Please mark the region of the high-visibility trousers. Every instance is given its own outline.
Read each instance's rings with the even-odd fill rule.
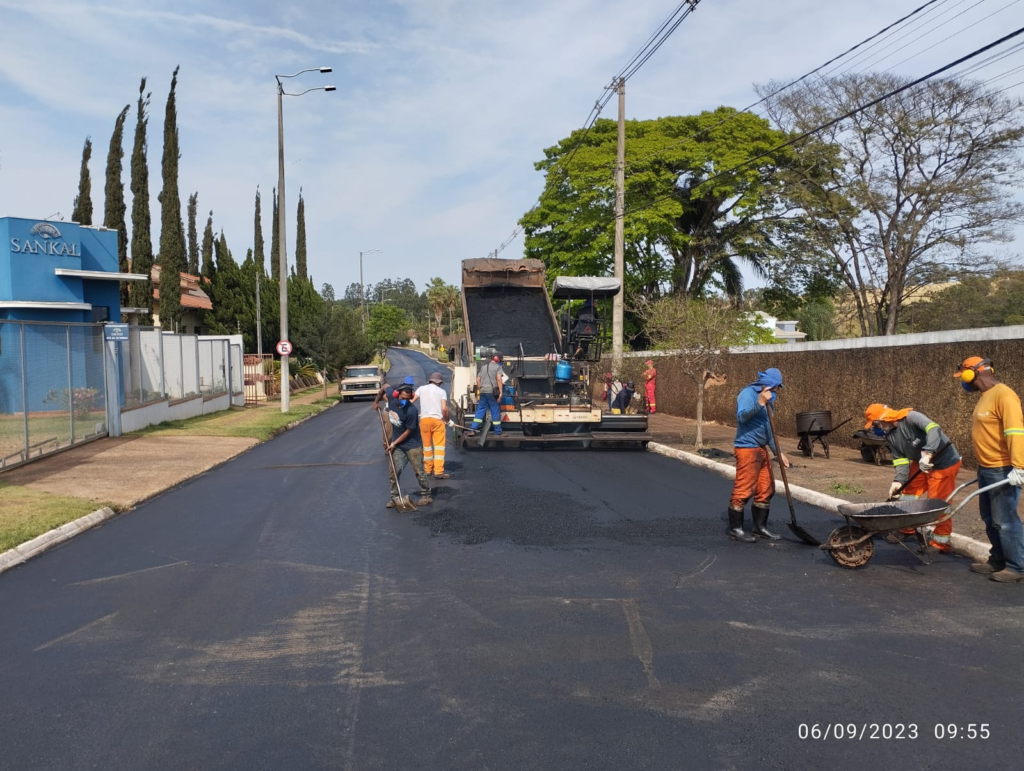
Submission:
[[[655,381],[648,381],[645,386],[647,401],[648,412],[652,414],[656,412],[655,387]]]
[[[957,475],[963,462],[959,461],[946,469],[935,469],[927,474],[921,473],[904,488],[901,497],[908,498],[916,498],[947,499],[952,495],[957,485]],[[932,537],[937,543],[949,543],[951,534],[953,530],[953,522],[950,518],[935,527]],[[919,467],[917,462],[912,462],[908,471],[912,477]]]
[[[442,419],[428,417],[420,418],[419,424],[423,445],[423,461],[426,474],[440,475],[444,473],[446,437],[446,425]]]
[[[750,498],[754,497],[754,504],[763,508],[767,508],[775,491],[775,484],[768,447],[748,448],[734,447],[736,462],[736,474],[730,503],[730,507],[736,510],[742,510]]]

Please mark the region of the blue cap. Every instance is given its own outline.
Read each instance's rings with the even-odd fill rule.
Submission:
[[[405,385],[415,385],[415,381],[413,377],[412,376],[408,376],[403,379],[402,384]]]

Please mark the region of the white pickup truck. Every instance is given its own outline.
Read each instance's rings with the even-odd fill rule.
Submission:
[[[346,366],[339,387],[339,392],[344,402],[357,397],[365,397],[374,398],[384,381],[381,369],[375,365]]]

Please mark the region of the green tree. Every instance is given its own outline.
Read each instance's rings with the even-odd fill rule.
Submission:
[[[194,192],[189,198],[187,211],[188,219],[188,255],[186,272],[192,275],[198,276],[200,267],[200,249],[198,240],[197,223],[198,192]]]
[[[297,210],[296,241],[295,259],[297,275],[303,279],[308,279],[307,261],[306,240],[305,211],[304,199],[300,188]]]
[[[773,236],[783,223],[775,210],[777,177],[788,156],[777,152],[746,172],[715,177],[721,171],[757,156],[786,137],[757,116],[722,107],[699,115],[626,122],[628,172],[625,179],[625,234],[626,294],[651,299],[668,290],[697,298],[721,290],[737,301],[742,296],[741,262],[762,274],[773,248]],[[545,151],[545,159],[535,166],[546,173],[545,187],[537,205],[523,216],[526,256],[544,260],[551,275],[609,275],[613,267],[614,218],[617,123],[601,119],[586,133],[582,128]],[[564,161],[578,142],[579,146],[568,163]]]
[[[182,314],[181,303],[180,275],[187,266],[186,250],[181,218],[180,196],[178,186],[178,162],[180,157],[176,109],[176,87],[179,68],[175,67],[165,109],[164,134],[164,145],[162,161],[162,178],[163,188],[158,197],[161,207],[161,226],[159,260],[161,266],[160,281],[160,314],[161,326],[166,329],[177,330],[180,324]]]
[[[836,320],[836,310],[833,302],[828,298],[811,300],[803,305],[796,317],[799,322],[799,329],[807,334],[807,341],[816,341],[831,340],[838,337],[838,326]]]
[[[216,265],[214,261],[214,233],[212,219],[212,209],[209,214],[204,232],[202,246],[202,276],[207,279],[212,279],[216,272]]]
[[[806,264],[806,253],[826,271],[838,276],[856,304],[861,335],[889,335],[897,332],[902,312],[924,287],[951,278],[971,275],[999,265],[986,251],[992,243],[1011,240],[1012,228],[1024,220],[1024,206],[1013,199],[1023,179],[1018,150],[1024,135],[1023,100],[1006,97],[978,82],[959,79],[935,79],[910,88],[832,126],[796,148],[799,163],[792,164],[785,191],[790,203],[805,212],[809,250],[790,250],[779,269],[784,273]],[[894,74],[848,74],[822,80],[806,80],[801,86],[775,94],[775,84],[761,86],[773,122],[788,132],[803,133],[907,84],[907,80]]]
[[[126,207],[122,177],[124,152],[123,147],[123,131],[130,105],[126,105],[115,121],[115,125],[109,145],[106,168],[104,216],[104,227],[116,231],[118,248],[118,270],[122,273],[130,272],[128,257],[128,250],[126,216]],[[128,282],[120,282],[120,304],[124,307],[129,307],[129,297]]]
[[[442,326],[444,315],[450,306],[450,298],[449,287],[445,281],[438,277],[433,277],[425,290],[425,293],[430,311],[434,318],[436,333],[434,330],[428,337],[428,341],[443,333]]]
[[[369,320],[366,326],[366,336],[372,347],[376,350],[387,348],[391,345],[405,341],[406,337],[405,331],[410,327],[408,315],[400,308],[391,303],[377,303],[370,309]]]
[[[271,269],[271,276],[275,281],[279,281],[280,277],[280,259],[279,255],[280,243],[279,212],[278,195],[275,187],[272,192],[273,200],[273,210],[272,233],[270,261]]]
[[[261,199],[258,185],[257,188],[255,198],[254,229],[254,260],[257,267],[261,273],[265,271],[265,266],[264,241],[262,229],[261,208]]]
[[[728,347],[763,342],[762,331],[768,331],[757,325],[751,316],[719,298],[695,299],[678,293],[653,301],[644,301],[635,308],[656,350],[672,350],[673,360],[696,389],[696,419],[697,427],[695,446],[699,448],[703,445],[702,432],[704,395],[708,383],[721,368],[722,359]]]
[[[75,198],[71,217],[72,221],[82,225],[91,226],[92,222],[93,207],[91,199],[91,178],[88,165],[90,161],[92,152],[92,145],[91,138],[87,137],[84,143],[81,163],[78,193]]]
[[[131,262],[132,272],[150,277],[153,263],[153,253],[152,249],[147,137],[148,118],[147,111],[151,95],[145,91],[146,78],[141,78],[137,107],[137,118],[131,162],[132,219]],[[146,308],[151,316],[153,308],[153,282],[148,279],[144,281],[133,282],[129,291],[131,307]]]
[[[248,289],[244,274],[244,267],[240,269],[228,247],[225,235],[223,230],[213,243],[216,261],[216,270],[207,288],[214,309],[204,315],[204,324],[211,334],[242,334],[246,351],[255,348],[255,303],[254,294]],[[251,252],[247,259],[251,271]]]

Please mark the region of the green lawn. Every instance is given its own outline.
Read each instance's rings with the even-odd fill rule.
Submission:
[[[0,552],[5,551],[48,531],[102,508],[102,504],[82,499],[54,495],[0,482]]]
[[[283,414],[278,406],[273,405],[255,408],[236,408],[226,411],[179,421],[170,421],[146,428],[132,435],[147,435],[166,436],[175,435],[237,437],[246,437],[264,441],[272,437],[288,424],[307,416],[317,414],[335,403],[340,397],[334,396],[309,404],[292,404],[289,413]]]

